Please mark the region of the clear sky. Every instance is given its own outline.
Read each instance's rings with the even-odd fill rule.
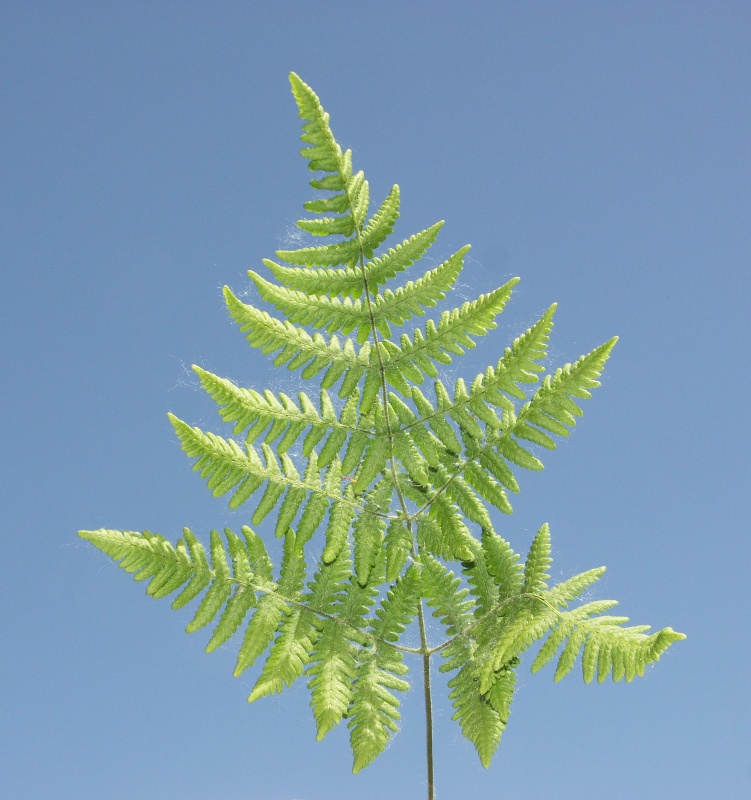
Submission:
[[[310,192],[287,75],[293,69],[319,93],[340,139],[369,178],[375,199],[397,181],[402,187],[401,239],[445,218],[435,257],[474,244],[458,295],[461,301],[518,275],[523,279],[496,329],[458,369],[471,378],[554,301],[559,303],[549,365],[554,369],[616,334],[621,337],[581,425],[547,460],[544,474],[525,473],[513,517],[498,520],[498,530],[523,552],[540,523],[551,523],[558,577],[604,564],[610,569],[594,596],[614,597],[633,622],[673,627],[687,634],[641,682],[585,687],[578,672],[554,685],[551,668],[533,677],[525,663],[509,726],[490,770],[483,770],[440,691],[436,709],[438,798],[614,800],[751,796],[748,594],[749,268],[751,261],[751,6],[746,2],[91,2],[6,2],[0,4],[0,301],[3,439],[0,795],[15,800],[340,800],[410,800],[424,796],[420,671],[404,706],[403,729],[377,763],[353,777],[345,728],[316,745],[305,684],[250,706],[245,701],[255,675],[232,679],[236,644],[205,656],[206,633],[184,634],[188,614],[156,601],[75,534],[79,528],[152,529],[176,540],[185,524],[206,540],[210,528],[239,527],[249,515],[211,497],[181,452],[165,413],[226,434],[188,367],[194,362],[255,389],[285,386],[263,355],[249,348],[221,305],[222,284],[253,297],[245,272],[285,244]]]

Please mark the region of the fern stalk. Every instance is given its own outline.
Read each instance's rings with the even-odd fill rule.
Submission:
[[[548,525],[541,526],[524,561],[494,529],[496,512],[512,513],[509,495],[519,492],[518,472],[544,468],[540,456],[574,428],[615,344],[615,337],[539,381],[556,305],[510,345],[498,361],[470,381],[459,378],[452,389],[441,380],[441,370],[493,329],[518,279],[398,336],[395,331],[444,300],[460,273],[468,245],[418,279],[392,289],[402,272],[414,270],[443,227],[440,222],[383,251],[399,215],[400,191],[396,185],[372,215],[368,182],[336,140],[317,95],[293,73],[289,76],[303,126],[303,155],[317,176],[309,183],[319,193],[304,206],[314,217],[298,221],[298,227],[326,243],[276,252],[283,264],[264,261],[277,285],[250,271],[259,294],[281,317],[246,304],[225,286],[226,306],[251,345],[318,386],[318,405],[303,391],[296,401],[285,394],[243,388],[194,366],[202,385],[241,441],[202,431],[169,414],[181,444],[215,496],[230,495],[230,508],[251,504],[253,526],[274,512],[276,536],[285,539],[281,563],[274,567],[262,537],[248,527],[211,534],[208,552],[188,528],[175,545],[158,534],[99,529],[79,533],[147,586],[154,599],[180,591],[172,605],[177,609],[201,597],[187,631],[214,625],[207,652],[243,633],[235,675],[257,664],[260,671],[249,699],[255,701],[307,676],[319,740],[347,718],[355,773],[372,763],[398,728],[400,694],[408,689],[406,657],[418,655],[422,661],[428,800],[435,800],[431,660],[440,654],[458,724],[487,768],[507,724],[522,656],[536,643],[543,643],[531,667],[534,673],[558,656],[555,681],[570,673],[580,653],[584,680],[633,680],[684,635],[667,628],[651,634],[647,626],[625,626],[628,618],[609,614],[616,601],[592,601],[570,607],[605,571],[598,567],[549,587],[551,541]],[[445,628],[445,640],[432,647],[427,639],[427,607]],[[402,636],[416,623],[420,647],[403,645]]]

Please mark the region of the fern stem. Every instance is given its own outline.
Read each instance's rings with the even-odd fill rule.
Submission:
[[[428,646],[423,603],[422,598],[418,604],[418,615],[420,635],[422,648],[424,696],[426,734],[426,759],[427,781],[427,800],[434,800],[434,769],[433,736],[432,692],[431,685],[430,666],[431,650]]]

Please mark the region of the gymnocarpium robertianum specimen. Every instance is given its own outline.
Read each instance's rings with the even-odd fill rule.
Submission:
[[[79,532],[136,577],[156,599],[178,592],[172,607],[182,607],[204,593],[187,631],[214,624],[208,652],[236,636],[240,643],[235,676],[266,657],[249,700],[278,692],[299,678],[307,679],[319,740],[346,718],[357,772],[382,752],[398,724],[400,693],[407,690],[408,660],[416,657],[423,667],[429,800],[434,798],[430,661],[439,655],[459,726],[488,767],[508,719],[521,654],[542,640],[531,670],[535,672],[557,657],[555,681],[568,675],[580,655],[584,681],[632,680],[683,635],[669,628],[653,633],[611,613],[615,600],[574,601],[605,572],[599,567],[550,586],[551,545],[548,525],[541,526],[524,561],[496,531],[493,519],[512,512],[509,495],[518,492],[517,472],[543,469],[538,455],[570,433],[615,344],[615,337],[540,381],[555,305],[508,347],[497,362],[473,378],[447,385],[440,373],[495,325],[518,279],[413,328],[409,324],[445,298],[459,277],[468,246],[413,280],[399,282],[408,268],[413,272],[440,232],[440,222],[387,249],[400,208],[397,185],[371,216],[368,183],[336,141],[317,96],[294,72],[289,78],[303,124],[303,154],[316,176],[310,183],[318,194],[304,206],[311,215],[297,225],[322,240],[323,244],[276,252],[277,261],[264,260],[268,277],[249,272],[260,298],[278,311],[278,317],[246,303],[225,287],[227,307],[250,344],[315,387],[296,396],[242,387],[195,366],[201,384],[241,441],[203,431],[169,415],[183,448],[215,496],[227,495],[232,509],[246,504],[254,527],[274,512],[276,535],[285,541],[280,565],[273,565],[262,538],[250,527],[210,534],[209,552],[188,528],[174,545],[157,533],[101,530]],[[443,642],[429,643],[425,618],[429,608],[446,630]],[[404,631],[416,621],[420,647],[400,645]]]

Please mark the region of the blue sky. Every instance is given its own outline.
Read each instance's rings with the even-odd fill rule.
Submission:
[[[473,243],[457,298],[462,301],[518,275],[523,278],[497,329],[456,370],[472,378],[554,301],[559,304],[549,364],[552,369],[617,334],[621,337],[581,425],[547,460],[544,474],[525,474],[512,518],[498,520],[498,530],[523,552],[542,521],[551,523],[557,577],[606,563],[609,569],[595,596],[616,598],[632,621],[688,633],[641,682],[585,687],[577,673],[554,685],[551,670],[532,676],[525,664],[508,729],[490,770],[483,770],[442,696],[436,701],[438,798],[454,798],[746,798],[751,790],[746,589],[749,557],[748,376],[751,233],[751,7],[744,2],[242,3],[0,3],[0,284],[4,435],[2,659],[0,794],[12,798],[251,800],[411,799],[424,796],[419,670],[403,707],[403,729],[376,764],[352,777],[346,730],[316,745],[305,685],[250,706],[245,701],[254,677],[231,678],[235,647],[204,655],[205,634],[184,635],[187,616],[156,602],[75,534],[81,528],[152,529],[176,540],[185,524],[206,540],[210,529],[243,524],[249,515],[211,497],[178,448],[166,412],[220,433],[222,425],[188,369],[192,362],[256,389],[285,386],[267,358],[249,349],[222,307],[221,285],[252,296],[245,273],[286,243],[309,192],[287,72],[296,71],[320,94],[338,137],[368,176],[375,199],[397,181],[402,188],[401,239],[444,218],[436,259]]]

